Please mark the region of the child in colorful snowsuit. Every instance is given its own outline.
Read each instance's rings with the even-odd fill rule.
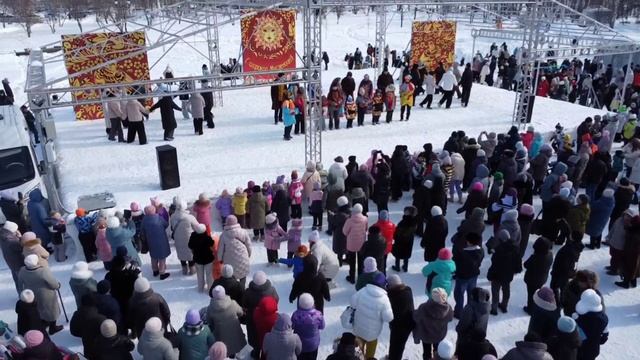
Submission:
[[[226,219],[229,215],[234,214],[234,209],[232,203],[232,198],[227,189],[224,189],[215,204],[215,206],[219,213],[220,214],[221,222],[224,225]]]
[[[312,230],[316,230],[321,231],[322,227],[323,211],[324,213],[323,202],[323,192],[321,189],[321,183],[314,183],[313,187],[314,189],[310,196],[310,213],[313,217],[313,221]]]
[[[82,247],[86,262],[89,263],[96,260],[95,234],[93,230],[93,227],[97,219],[97,212],[91,215],[87,215],[85,210],[81,208],[76,210],[76,216],[74,220],[74,223],[78,232],[78,238]]]
[[[396,101],[395,88],[392,83],[386,87],[385,92],[384,101],[386,109],[386,122],[389,123],[392,121],[393,114],[395,107]]]
[[[308,248],[304,245],[300,245],[297,250],[294,257],[285,259],[286,258],[279,258],[278,262],[286,265],[290,268],[293,267],[293,276],[295,280],[301,272],[302,273],[304,267],[303,262],[304,264],[304,257],[308,255]]]
[[[371,103],[371,100],[367,94],[365,88],[359,88],[358,95],[356,99],[357,111],[357,126],[363,126],[365,116]]]
[[[303,227],[303,223],[302,219],[293,219],[291,226],[287,233],[287,259],[291,259],[294,255],[298,248],[301,244],[301,238]]]
[[[373,98],[372,123],[373,125],[377,125],[379,122],[380,117],[383,110],[384,105],[384,101],[381,89],[377,89],[375,93]]]
[[[291,218],[294,219],[298,218],[302,218],[302,209],[301,207],[303,195],[303,189],[304,187],[299,178],[297,171],[293,170],[291,176],[292,181],[288,188],[289,196],[291,200]]]
[[[411,81],[412,79],[410,75],[406,75],[404,78],[404,83],[400,86],[401,106],[401,117],[400,121],[403,121],[405,112],[406,110],[406,119],[408,122],[410,115],[411,111],[414,101],[414,97],[415,85]]]
[[[345,104],[345,115],[347,122],[347,128],[352,128],[353,122],[357,115],[357,108],[356,104],[351,96],[348,96],[346,101]]]
[[[241,228],[245,228],[246,226],[245,220],[247,211],[246,206],[248,199],[246,194],[241,187],[237,187],[232,200],[233,212],[238,221],[238,224],[240,224]]]
[[[280,243],[287,240],[287,233],[281,228],[277,221],[277,216],[273,213],[266,215],[266,223],[264,243],[267,252],[268,264],[278,264],[278,251],[280,247]]]

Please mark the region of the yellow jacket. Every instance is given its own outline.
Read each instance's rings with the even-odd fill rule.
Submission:
[[[247,211],[246,209],[247,199],[247,195],[246,193],[242,193],[241,195],[234,194],[232,201],[233,211],[235,215],[245,215]]]

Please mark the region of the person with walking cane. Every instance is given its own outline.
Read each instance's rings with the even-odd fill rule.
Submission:
[[[29,289],[33,291],[35,298],[40,319],[48,326],[48,331],[51,336],[63,329],[63,325],[57,325],[57,320],[60,315],[60,308],[58,300],[62,303],[62,299],[59,293],[60,284],[49,268],[39,264],[37,255],[32,254],[27,256],[24,261],[25,266],[19,270],[18,278],[21,290]],[[67,316],[65,310],[65,317]]]

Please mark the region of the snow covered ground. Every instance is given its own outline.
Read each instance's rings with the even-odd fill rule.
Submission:
[[[106,140],[103,121],[75,122],[69,110],[54,110],[59,138],[57,144],[60,162],[62,191],[66,205],[74,209],[77,196],[108,190],[115,193],[120,208],[127,207],[130,201],[147,202],[149,197],[158,195],[166,201],[178,194],[191,201],[202,191],[215,195],[225,188],[232,189],[254,179],[258,183],[281,174],[289,175],[292,169],[303,169],[304,139],[298,136],[291,142],[282,142],[282,126],[273,125],[269,91],[265,89],[225,93],[224,107],[215,111],[216,128],[199,137],[193,135],[191,122],[180,120],[173,145],[178,149],[182,188],[161,192],[159,188],[154,147],[163,144],[158,113],[147,124],[149,142],[147,146],[114,144]],[[505,132],[511,124],[514,93],[477,85],[473,88],[469,108],[461,108],[456,101],[451,110],[415,108],[410,121],[400,123],[397,109],[393,124],[371,125],[368,117],[366,127],[323,133],[323,163],[328,167],[336,155],[355,155],[362,163],[374,148],[390,153],[396,144],[406,144],[413,152],[429,141],[440,148],[452,130],[462,129],[475,138],[482,130]],[[611,334],[602,354],[603,359],[640,359],[640,348],[633,345],[639,332],[637,300],[640,290],[621,290],[613,285],[613,278],[604,274],[603,269],[608,262],[608,249],[584,251],[578,267],[592,269],[602,276],[601,286],[609,317]],[[364,51],[368,42],[373,42],[375,33],[374,17],[345,15],[337,25],[334,14],[324,24],[323,46],[331,58],[329,71],[322,74],[325,91],[333,77],[343,77],[348,68],[341,58],[358,47]],[[172,276],[163,282],[151,278],[148,256],[144,256],[144,275],[152,279],[152,286],[166,298],[172,308],[172,322],[176,328],[181,325],[187,309],[207,306],[208,298],[195,292],[195,277],[179,276],[179,263],[174,253],[168,261]],[[520,273],[513,282],[509,313],[489,319],[488,337],[502,355],[526,334],[528,318],[521,309],[526,300],[526,290]],[[591,109],[547,99],[537,99],[532,123],[538,131],[551,131],[557,122],[571,129],[587,116],[599,113]],[[343,332],[338,319],[354,290],[345,280],[346,270],[342,269],[330,301],[324,309],[328,328],[323,332],[319,359],[331,353],[331,342]],[[266,252],[261,244],[255,244],[252,271],[266,270],[281,296],[280,311],[292,313],[296,306],[287,302],[292,274],[285,268],[266,268]],[[198,73],[203,60],[191,55],[187,46],[179,45],[151,73],[155,79],[169,63],[177,76]],[[20,49],[27,46],[38,45],[57,39],[43,24],[34,27],[34,37],[28,40],[20,28],[2,29],[4,49]],[[422,253],[417,240],[409,272],[400,276],[413,288],[416,306],[426,300],[423,277],[420,273]],[[9,272],[1,271],[0,279],[0,319],[15,325],[14,305],[16,298]],[[23,86],[25,59],[4,53],[0,58],[4,76],[11,78],[18,94]],[[52,271],[61,282],[65,305],[70,317],[75,307],[68,283],[73,258],[62,264],[52,263]],[[221,28],[221,58],[237,57],[239,40],[239,24]],[[391,49],[404,49],[410,38],[409,21],[401,29],[399,17],[394,17],[387,36]],[[470,26],[458,25],[457,55],[469,57],[471,50]],[[52,337],[57,343],[81,350],[80,341],[64,331]],[[402,201],[390,205],[391,218],[396,223],[400,220],[403,208],[411,199],[406,193]],[[409,341],[405,355],[408,359],[421,359],[421,348]],[[389,333],[385,328],[377,353],[378,359],[386,354]],[[452,234],[463,217],[450,210],[448,217]],[[487,288],[486,273],[490,262],[487,256],[478,285]],[[62,66],[50,70],[49,78],[64,75]],[[74,24],[66,24],[60,33],[75,33],[77,29]],[[447,338],[455,342],[455,321],[450,324]],[[93,263],[97,280],[105,274],[99,263]],[[490,43],[478,41],[476,48],[485,51]],[[353,71],[358,83],[367,70]],[[305,217],[305,240],[312,220]],[[203,48],[205,43],[194,39],[193,45]],[[151,63],[162,54],[151,53]],[[372,211],[370,224],[376,220]],[[323,234],[323,241],[331,241]]]

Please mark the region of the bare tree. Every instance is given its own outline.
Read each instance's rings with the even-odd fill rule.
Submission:
[[[75,20],[78,26],[80,32],[83,32],[82,21],[86,16],[89,10],[89,6],[90,4],[89,0],[60,0],[61,6],[66,12],[69,19]]]
[[[32,31],[32,26],[37,23],[40,22],[40,18],[35,14],[35,0],[23,0],[19,1],[11,0],[4,1],[7,10],[16,17],[16,21],[20,23],[22,27],[26,30],[28,37],[31,37]]]

